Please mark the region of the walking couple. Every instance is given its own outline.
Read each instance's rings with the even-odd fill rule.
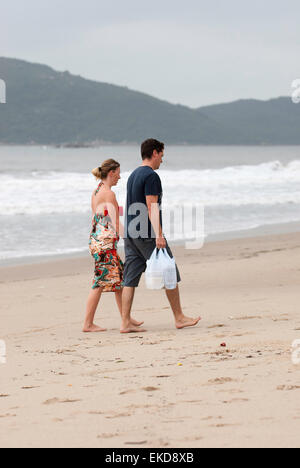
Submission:
[[[111,159],[104,162],[101,167],[93,170],[95,177],[101,181],[97,189],[92,196],[93,226],[90,238],[90,250],[95,262],[95,275],[93,285],[88,300],[84,327],[83,332],[100,332],[106,330],[94,324],[94,318],[101,296],[102,292],[114,292],[122,320],[121,333],[144,332],[143,322],[138,322],[131,317],[131,312],[135,291],[146,268],[146,263],[155,249],[167,249],[169,256],[174,257],[163,234],[161,205],[163,192],[160,177],[156,172],[162,164],[164,155],[164,144],[154,139],[148,139],[141,146],[142,165],[135,170],[129,178],[127,186],[127,197],[125,219],[125,228],[120,221],[120,210],[115,194],[112,189],[120,179],[120,164],[116,161]],[[176,290],[165,290],[174,315],[176,328],[180,329],[197,325],[201,317],[194,319],[185,316],[182,311],[178,284]],[[124,237],[125,249],[125,267],[117,252],[119,238]],[[177,266],[177,283],[181,281]]]

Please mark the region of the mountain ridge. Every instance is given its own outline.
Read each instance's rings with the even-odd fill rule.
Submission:
[[[71,144],[75,145],[105,143],[135,143],[152,136],[171,144],[235,145],[242,144],[300,144],[300,107],[292,103],[291,99],[284,97],[263,101],[252,99],[242,99],[231,103],[215,104],[194,109],[180,104],[173,104],[150,95],[121,86],[95,81],[72,74],[67,71],[59,72],[45,64],[35,64],[22,60],[0,57],[0,78],[6,82],[7,94],[7,104],[0,104],[0,144]]]

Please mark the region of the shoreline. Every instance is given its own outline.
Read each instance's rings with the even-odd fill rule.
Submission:
[[[186,249],[182,243],[170,243],[174,255],[178,264],[185,263],[194,256],[199,257],[203,257],[204,261],[210,256],[209,252],[213,252],[226,251],[230,252],[247,250],[251,250],[251,246],[255,244],[264,246],[269,245],[275,248],[282,242],[288,241],[297,242],[298,236],[300,232],[300,223],[295,223],[293,232],[289,223],[284,227],[278,224],[275,230],[273,225],[271,229],[262,228],[264,229],[256,228],[247,232],[239,231],[234,231],[235,235],[241,237],[233,237],[232,235],[228,238],[219,239],[210,237],[204,244],[202,248],[195,250]],[[28,258],[28,262],[14,264],[0,265],[0,285],[12,282],[19,282],[38,279],[57,278],[71,276],[85,275],[92,279],[94,267],[94,261],[88,251],[76,255],[72,254],[68,255],[50,256],[45,259],[40,257],[34,258]],[[124,262],[125,259],[124,248],[120,248],[119,253]],[[239,235],[243,233],[243,238]],[[268,251],[265,246],[266,253]]]
[[[278,224],[266,225],[244,230],[231,231],[209,235],[205,238],[204,245],[210,243],[221,242],[229,240],[249,239],[257,237],[285,234],[300,232],[300,221],[293,222]],[[89,252],[88,248],[86,250],[73,253],[39,256],[31,256],[0,260],[0,278],[1,276],[1,271],[6,268],[30,265],[37,265],[44,264],[66,260],[73,260],[84,259],[89,256]],[[171,241],[169,243],[171,247],[184,247],[185,241]],[[121,254],[123,253],[124,249],[120,247]]]

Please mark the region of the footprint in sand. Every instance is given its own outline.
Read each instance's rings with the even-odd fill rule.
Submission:
[[[129,417],[133,415],[130,413],[118,413],[120,414],[109,415],[111,416],[106,416],[106,419],[115,419],[125,417]]]
[[[242,317],[237,317],[233,319],[235,320],[240,320],[238,321],[248,320],[261,319],[264,317],[260,316],[240,316]]]
[[[282,391],[287,391],[300,390],[300,386],[294,385],[286,386],[288,385],[281,385],[283,386],[279,386],[278,385],[277,390]]]
[[[60,349],[62,350],[57,350],[56,349],[55,354],[64,354],[68,355],[69,353],[73,353],[77,352],[75,350],[67,349]]]
[[[207,416],[200,419],[203,421],[210,421],[214,419],[222,420],[224,418],[221,416],[214,417],[212,416]]]
[[[254,333],[252,332],[244,332],[246,333],[242,333],[232,334],[232,337],[243,337],[247,335],[254,335]]]
[[[119,436],[119,434],[118,433],[112,434],[107,433],[105,434],[101,434],[96,437],[99,439],[109,439],[114,438]]]
[[[39,386],[24,386],[20,388],[23,390],[28,390],[40,388]]]
[[[224,404],[238,403],[249,402],[249,399],[235,398],[234,399],[227,401],[223,401]]]
[[[82,401],[83,400],[78,400],[64,399],[54,398],[52,399],[47,400],[42,404],[47,405],[62,403],[74,403]]]
[[[136,390],[132,389],[128,390],[127,390],[120,392],[120,395],[126,395],[131,393],[135,393]]]
[[[148,443],[147,439],[146,441],[130,442],[125,442],[125,445],[144,445]]]
[[[142,388],[142,390],[146,391],[147,392],[151,392],[160,390],[160,389],[156,387],[149,386],[147,387]]]
[[[231,378],[227,378],[223,377],[225,378],[219,378],[213,379],[208,381],[208,385],[221,385],[227,383],[233,382],[237,382],[237,380]]]
[[[231,427],[241,426],[241,424],[219,424],[215,425],[210,425],[210,427],[220,428],[224,428]]]
[[[227,393],[236,394],[240,394],[245,393],[245,392],[239,389],[230,389],[225,391],[229,392]]]
[[[204,401],[202,400],[183,400],[179,402],[181,403],[196,404],[201,403]]]
[[[198,437],[193,437],[189,438],[189,437],[184,438],[184,441],[191,442],[195,442],[203,440],[203,437],[197,436]]]

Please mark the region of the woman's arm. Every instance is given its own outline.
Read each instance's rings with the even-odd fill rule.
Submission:
[[[106,197],[105,203],[108,214],[111,220],[113,226],[116,232],[119,236],[121,235],[120,230],[120,222],[119,207],[117,201],[116,196],[113,192],[109,192]]]
[[[120,220],[119,223],[119,236],[122,238],[124,238],[125,233],[124,228],[124,226],[122,222]]]

